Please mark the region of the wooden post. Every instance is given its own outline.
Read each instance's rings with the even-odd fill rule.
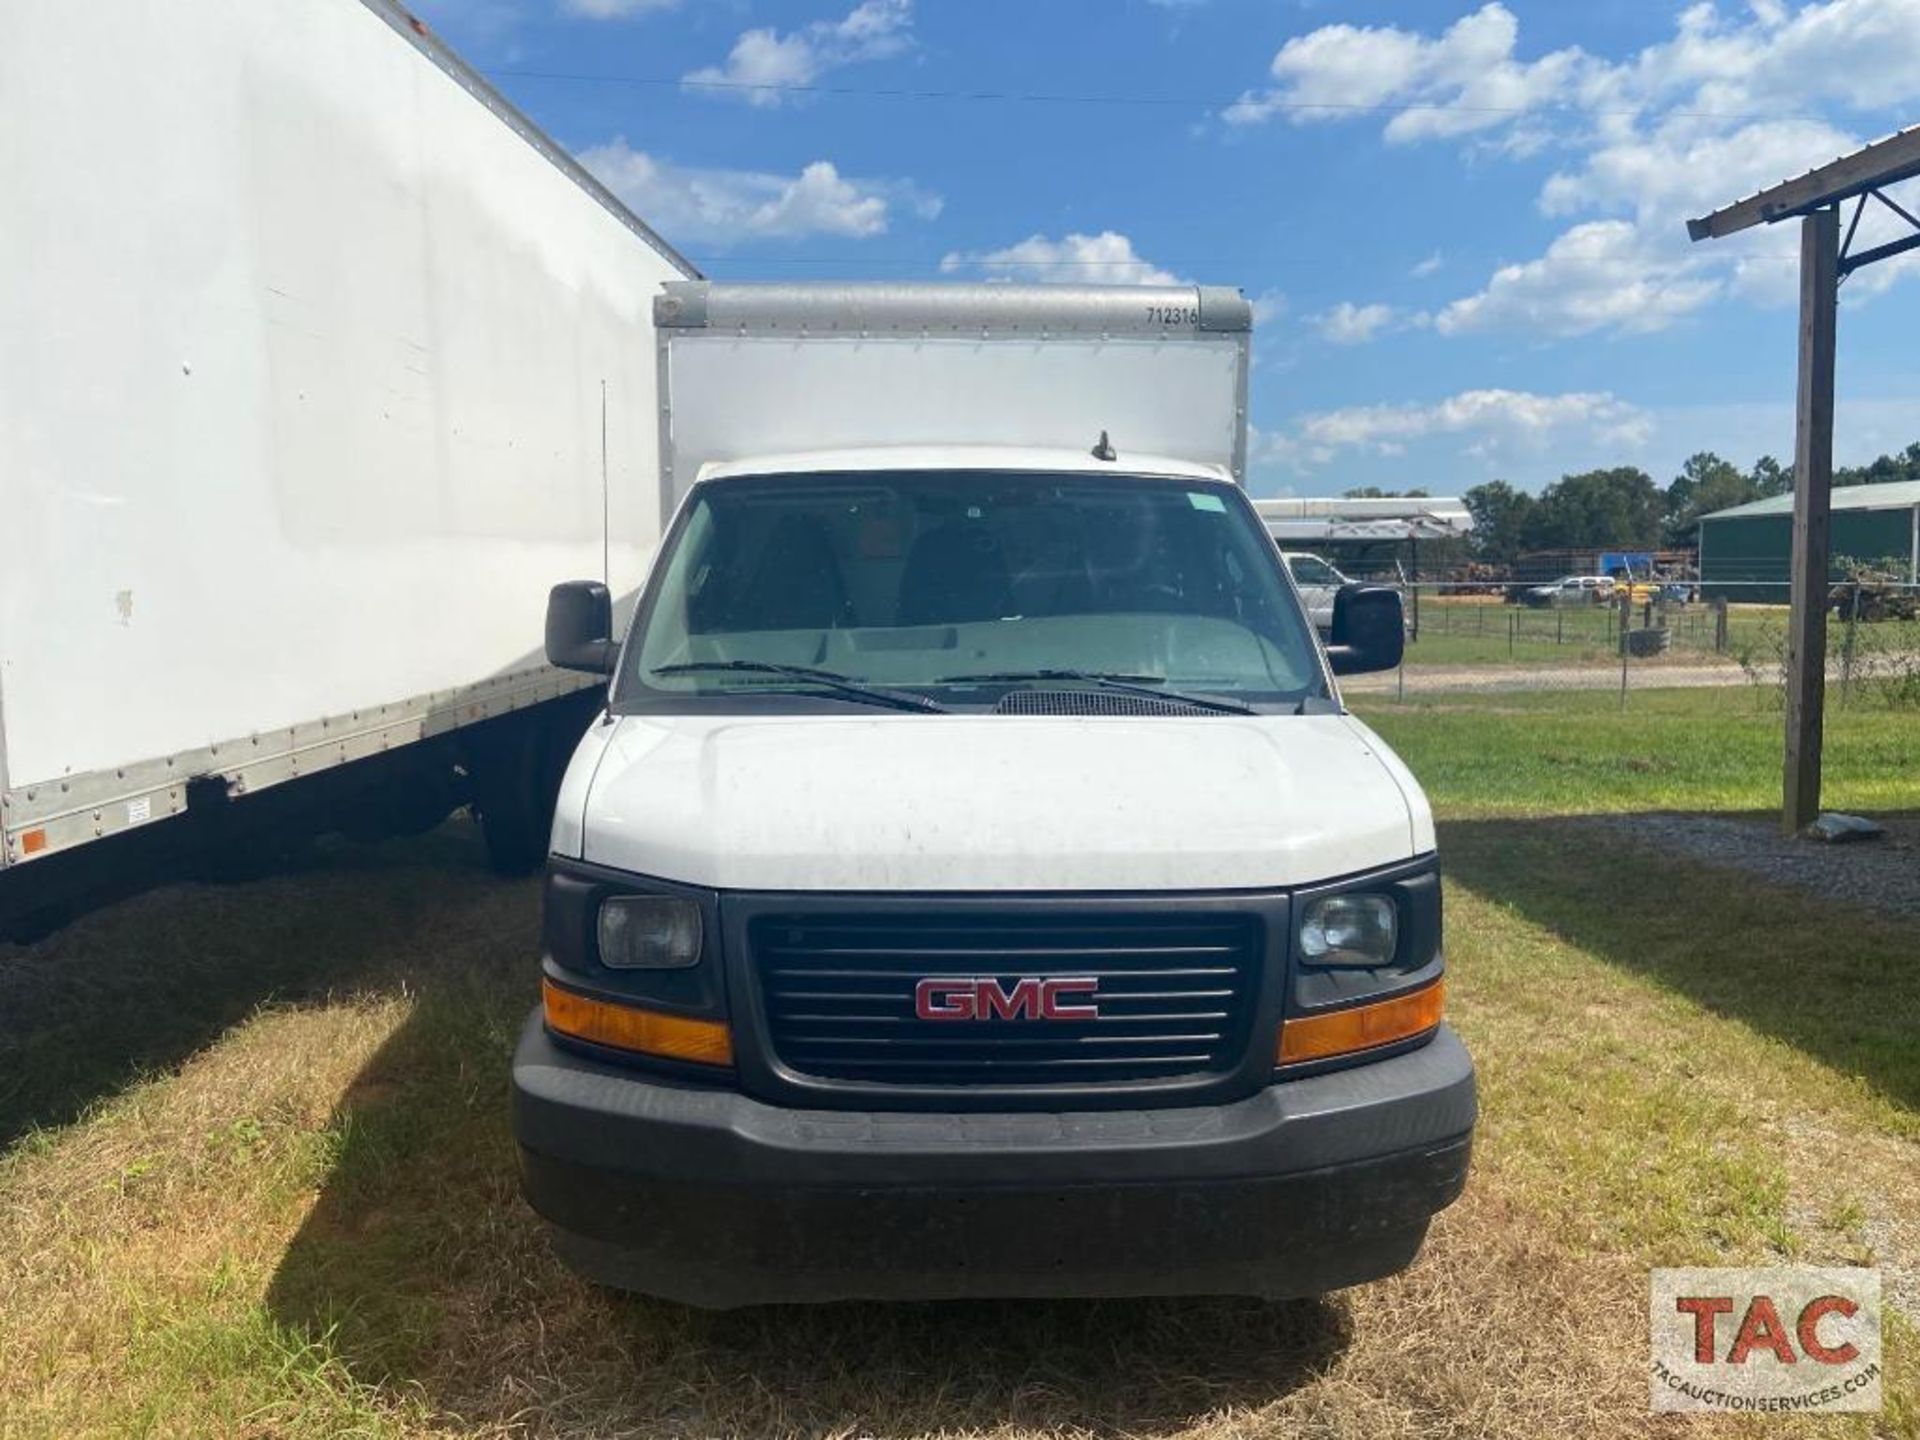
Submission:
[[[1794,512],[1791,546],[1790,616],[1788,634],[1783,831],[1794,836],[1817,817],[1820,805],[1835,380],[1838,237],[1838,207],[1832,205],[1806,214],[1801,221],[1801,275]]]

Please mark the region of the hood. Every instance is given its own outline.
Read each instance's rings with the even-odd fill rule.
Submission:
[[[1430,815],[1411,778],[1367,729],[1347,716],[1158,718],[881,715],[625,717],[599,728],[575,759],[554,831],[558,852],[634,873],[723,889],[818,891],[1155,891],[1293,887],[1403,860],[1433,847]]]

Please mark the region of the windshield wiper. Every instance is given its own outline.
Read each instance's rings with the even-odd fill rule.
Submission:
[[[935,684],[948,684],[1039,681],[1075,681],[1123,693],[1169,701],[1224,713],[1258,714],[1252,707],[1231,700],[1167,689],[1162,677],[1096,672],[1062,668],[1045,668],[942,676]]]
[[[907,692],[870,685],[834,671],[806,666],[747,660],[677,662],[654,668],[647,673],[654,676],[667,676],[705,672],[723,672],[771,675],[818,684],[852,700],[899,709],[933,713],[947,713],[947,708],[928,698]]]

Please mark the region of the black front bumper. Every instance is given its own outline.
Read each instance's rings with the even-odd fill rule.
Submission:
[[[934,1113],[788,1109],[728,1089],[685,1083],[595,1061],[555,1045],[535,1013],[524,1031],[513,1066],[513,1119],[528,1200],[555,1228],[560,1253],[594,1280],[706,1307],[840,1299],[1247,1294],[1276,1298],[1318,1293],[1392,1274],[1414,1258],[1430,1218],[1464,1188],[1476,1104],[1471,1061],[1445,1026],[1429,1045],[1386,1060],[1270,1086],[1245,1099],[1212,1106],[1067,1113]]]

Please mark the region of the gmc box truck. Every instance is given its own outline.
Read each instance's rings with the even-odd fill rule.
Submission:
[[[704,1306],[847,1298],[1233,1293],[1289,1297],[1362,1282],[1405,1267],[1466,1176],[1476,1100],[1470,1059],[1442,1018],[1441,899],[1431,811],[1409,771],[1341,702],[1335,675],[1396,665],[1403,639],[1399,596],[1385,588],[1342,587],[1324,648],[1243,488],[1250,309],[1237,292],[1192,288],[673,284],[656,301],[661,509],[674,517],[628,625],[600,579],[559,584],[548,605],[548,659],[607,678],[603,715],[587,730],[559,791],[545,894],[542,993],[513,1060],[513,1114],[526,1192],[570,1262],[597,1280]]]
[[[137,884],[176,864],[224,871],[318,828],[367,835],[429,827],[460,803],[478,804],[498,863],[538,867],[546,853],[552,787],[597,704],[586,679],[547,664],[539,639],[555,571],[596,575],[619,596],[636,590],[660,533],[652,304],[661,282],[696,272],[403,10],[387,0],[216,0],[78,8],[62,0],[10,0],[0,14],[0,413],[0,933],[42,930],[79,897]]]

